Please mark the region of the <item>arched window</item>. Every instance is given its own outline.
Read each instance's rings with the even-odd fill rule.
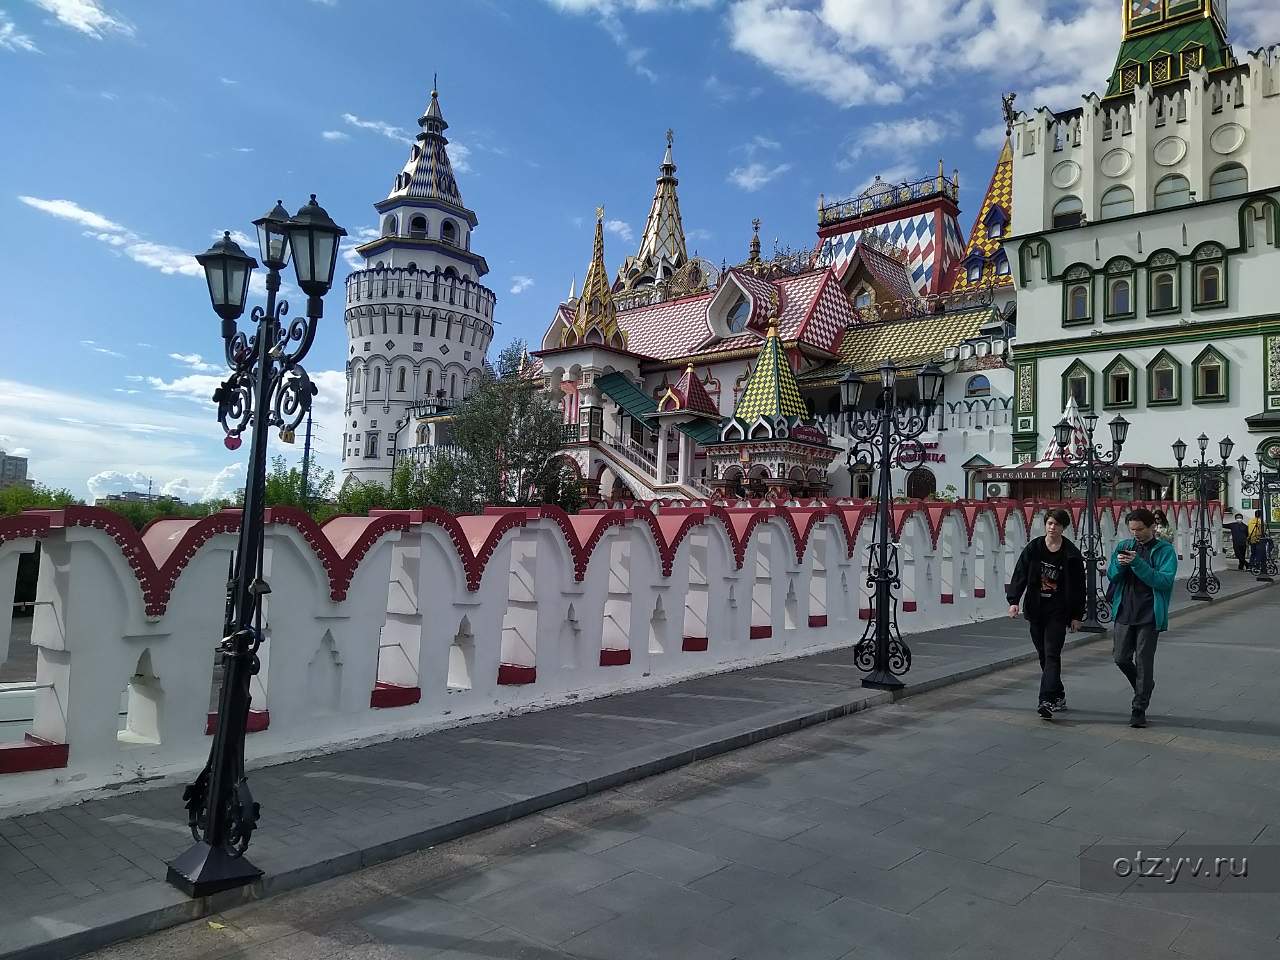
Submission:
[[[1181,402],[1181,366],[1171,354],[1163,349],[1148,366],[1148,405],[1175,405]]]
[[[429,366],[426,370],[424,389],[424,395],[429,397],[432,386],[433,376],[433,370]]]
[[[425,239],[427,234],[428,225],[425,216],[417,215],[410,220],[409,231],[410,238],[415,239]]]
[[[966,382],[965,394],[966,398],[988,397],[991,393],[991,386],[988,376],[978,374],[972,377]]]
[[[354,384],[353,393],[357,394],[361,393],[362,379],[362,372],[361,368],[356,368],[354,376]]]
[[[1156,185],[1154,193],[1154,209],[1163,209],[1183,205],[1190,202],[1190,185],[1186,177],[1178,174],[1172,174],[1160,180]]]
[[[429,432],[429,425],[424,423],[418,426],[416,434],[416,439],[417,445],[422,446],[428,444]]]
[[[453,245],[457,245],[457,225],[451,220],[447,219],[443,221],[441,231],[441,237],[444,242]]]
[[[995,271],[997,276],[1009,276],[1011,272],[1010,265],[1007,255],[1002,251],[996,255],[995,266]]]
[[[1118,260],[1108,265],[1106,313],[1107,318],[1114,318],[1130,316],[1134,314],[1133,291],[1133,264],[1125,260]]]
[[[1081,200],[1074,196],[1067,196],[1058,201],[1053,208],[1052,221],[1052,227],[1074,227],[1080,225],[1083,217],[1083,208]]]
[[[969,282],[974,283],[980,281],[984,263],[980,257],[973,257],[968,261],[966,269],[966,278]]]
[[[1106,191],[1103,195],[1101,202],[1101,219],[1109,219],[1134,213],[1134,196],[1132,190],[1126,186],[1115,186]]]
[[[1212,346],[1208,346],[1193,360],[1193,395],[1195,403],[1213,403],[1228,400],[1229,390],[1228,361],[1224,355]]]
[[[1194,252],[1194,286],[1193,307],[1209,307],[1226,305],[1226,293],[1225,256],[1223,249],[1215,244],[1204,244]]]
[[[1093,281],[1091,273],[1088,268],[1081,264],[1068,269],[1066,273],[1064,292],[1064,323],[1087,323],[1092,317],[1091,290]]]
[[[1131,407],[1136,406],[1136,392],[1135,388],[1136,370],[1123,356],[1117,356],[1104,371],[1104,408]]]
[[[450,380],[450,397],[457,397],[457,375],[452,373]]]
[[[381,387],[380,377],[381,367],[375,366],[373,373],[373,379],[371,387],[371,393],[377,393]]]
[[[739,294],[733,306],[726,316],[726,326],[732,332],[741,332],[746,326],[750,313],[750,303],[744,295]]]
[[[389,215],[384,219],[383,226],[383,236],[395,236],[397,232],[397,218],[393,215]],[[379,262],[379,269],[383,265]]]
[[[1093,372],[1083,361],[1077,360],[1071,364],[1063,374],[1063,406],[1065,407],[1069,399],[1074,399],[1078,408],[1083,411],[1089,410],[1092,405]]]
[[[1089,315],[1088,298],[1088,289],[1086,285],[1079,284],[1072,287],[1070,293],[1070,319],[1075,320],[1087,319]]]
[[[404,392],[406,388],[406,377],[407,371],[405,367],[400,367],[398,371],[397,392]]]
[[[874,299],[873,291],[868,286],[863,286],[854,295],[853,303],[855,308],[861,310],[869,309],[873,305]]]
[[[937,490],[937,484],[936,477],[928,467],[917,467],[909,472],[907,476],[906,493],[907,497],[913,499],[923,499],[933,496]]]
[[[1214,199],[1240,195],[1248,192],[1248,173],[1244,166],[1238,163],[1228,163],[1217,168],[1211,175],[1209,186],[1209,198]]]
[[[1154,311],[1173,310],[1176,306],[1176,277],[1175,272],[1168,270],[1153,272],[1150,309]]]
[[[864,470],[855,474],[855,489],[854,496],[859,499],[868,499],[871,497],[872,485],[872,478],[870,473]]]

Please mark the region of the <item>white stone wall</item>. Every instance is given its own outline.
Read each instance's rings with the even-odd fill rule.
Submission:
[[[872,527],[868,505],[826,501],[799,507],[682,507],[588,512],[571,518],[556,510],[500,510],[458,519],[438,511],[333,519],[321,529],[295,512],[277,511],[267,524],[265,574],[270,583],[261,671],[251,685],[256,731],[247,738],[248,761],[260,765],[503,714],[674,682],[679,679],[850,644],[870,615],[864,568]],[[109,785],[189,777],[204,764],[210,742],[206,733],[214,647],[221,635],[227,562],[234,545],[235,514],[153,525],[145,541],[107,511],[74,507],[64,513],[0,519],[0,590],[14,591],[15,556],[43,543],[32,637],[38,659],[35,688],[9,695],[29,698],[34,736],[69,749],[63,766],[0,774],[0,809],[36,808],[74,801]],[[903,572],[901,627],[907,633],[1003,615],[1003,588],[1022,545],[1039,530],[1046,505],[1036,505],[1029,530],[1020,504],[895,505]],[[0,746],[0,771],[40,744]],[[1108,513],[1101,527],[1109,544],[1116,534]]]

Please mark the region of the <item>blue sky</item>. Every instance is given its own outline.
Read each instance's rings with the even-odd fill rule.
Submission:
[[[215,6],[190,0],[0,0],[0,81],[5,91],[6,150],[0,151],[4,353],[0,374],[0,447],[29,456],[34,478],[83,496],[148,485],[192,498],[237,487],[243,460],[226,452],[209,396],[222,374],[217,323],[191,256],[223,229],[244,230],[279,197],[293,210],[311,193],[354,235],[375,223],[373,207],[400,168],[436,71],[460,188],[481,221],[472,244],[489,261],[500,326],[495,348],[516,337],[536,342],[572,279],[585,271],[594,207],[605,205],[610,269],[636,249],[668,127],[674,127],[682,212],[691,247],[715,262],[745,259],[752,217],[761,217],[764,245],[811,246],[819,192],[832,199],[854,194],[877,174],[891,180],[934,173],[939,156],[962,173],[962,225],[967,231],[1003,136],[998,93],[1016,89],[1019,107],[1068,107],[1105,82],[1119,41],[1121,0],[896,0],[328,0],[224,0]],[[325,321],[307,364],[320,385],[318,460],[336,469],[345,346],[338,295],[330,295]],[[1280,12],[1271,0],[1233,0],[1232,33],[1238,51],[1280,40]]]

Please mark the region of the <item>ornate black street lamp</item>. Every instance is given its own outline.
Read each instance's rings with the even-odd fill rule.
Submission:
[[[1086,616],[1079,626],[1081,632],[1103,633],[1112,615],[1098,578],[1105,569],[1108,560],[1098,526],[1097,505],[1101,485],[1113,485],[1120,477],[1119,460],[1129,429],[1129,421],[1118,415],[1108,423],[1111,439],[1111,449],[1104,451],[1094,438],[1099,417],[1095,412],[1084,416],[1086,440],[1083,451],[1076,449],[1073,443],[1073,426],[1064,418],[1055,425],[1055,438],[1062,458],[1067,465],[1060,474],[1060,485],[1064,488],[1085,485],[1085,524],[1080,547],[1086,567]]]
[[[1280,472],[1266,470],[1261,463],[1255,472],[1249,473],[1247,469],[1249,462],[1247,456],[1242,455],[1238,461],[1241,478],[1241,492],[1250,496],[1256,494],[1265,511],[1269,498],[1280,495]],[[1260,582],[1272,582],[1277,572],[1278,564],[1274,549],[1263,553],[1261,564],[1256,574],[1256,580]]]
[[[893,494],[891,468],[904,462],[925,463],[924,447],[918,439],[925,430],[942,392],[943,372],[934,364],[928,364],[916,375],[920,402],[917,406],[899,405],[896,387],[898,370],[888,357],[879,369],[880,381],[876,407],[867,411],[857,411],[864,384],[851,370],[840,382],[842,408],[847,420],[850,445],[848,460],[851,476],[855,462],[863,469],[878,469],[876,517],[868,556],[866,585],[874,591],[873,615],[855,649],[855,665],[870,674],[861,681],[864,687],[889,690],[899,690],[905,685],[897,678],[910,670],[911,654],[897,626],[897,598],[892,591],[901,587],[897,545],[892,540],[891,502]]]
[[[276,426],[283,441],[292,443],[295,429],[309,411],[317,390],[300,364],[312,344],[323,309],[322,299],[332,283],[339,238],[346,234],[316,202],[314,195],[292,218],[280,203],[256,222],[263,265],[267,267],[265,308],[255,307],[251,314],[255,327],[249,334],[238,330],[236,321],[243,314],[251,271],[258,265],[227,233],[196,259],[205,270],[214,312],[221,316],[225,356],[232,373],[214,394],[228,449],[238,449],[243,431],[253,426],[238,544],[230,570],[225,607],[224,637],[218,646],[223,672],[210,756],[202,772],[183,792],[194,844],[170,864],[167,880],[191,896],[200,897],[253,882],[262,872],[244,857],[259,816],[259,806],[253,799],[244,773],[244,743],[250,703],[249,682],[259,670],[258,650],[262,642],[262,599],[271,589],[262,578],[263,518],[268,431]],[[292,250],[297,284],[307,296],[307,317],[285,321],[289,304],[276,296]]]
[[[1180,438],[1172,445],[1177,465],[1177,473],[1180,478],[1189,476],[1194,478],[1197,506],[1196,532],[1193,547],[1196,552],[1196,571],[1189,576],[1186,584],[1193,600],[1210,602],[1221,587],[1220,580],[1212,570],[1210,556],[1215,553],[1208,523],[1208,504],[1210,499],[1218,495],[1229,469],[1228,463],[1234,444],[1228,436],[1219,442],[1220,464],[1215,464],[1207,456],[1209,437],[1203,433],[1196,439],[1201,456],[1187,468],[1182,467],[1188,446]]]

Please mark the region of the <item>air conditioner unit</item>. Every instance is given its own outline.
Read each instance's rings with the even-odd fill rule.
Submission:
[[[1009,495],[1009,484],[998,482],[987,482],[985,486],[986,499],[991,499],[1005,497]]]

